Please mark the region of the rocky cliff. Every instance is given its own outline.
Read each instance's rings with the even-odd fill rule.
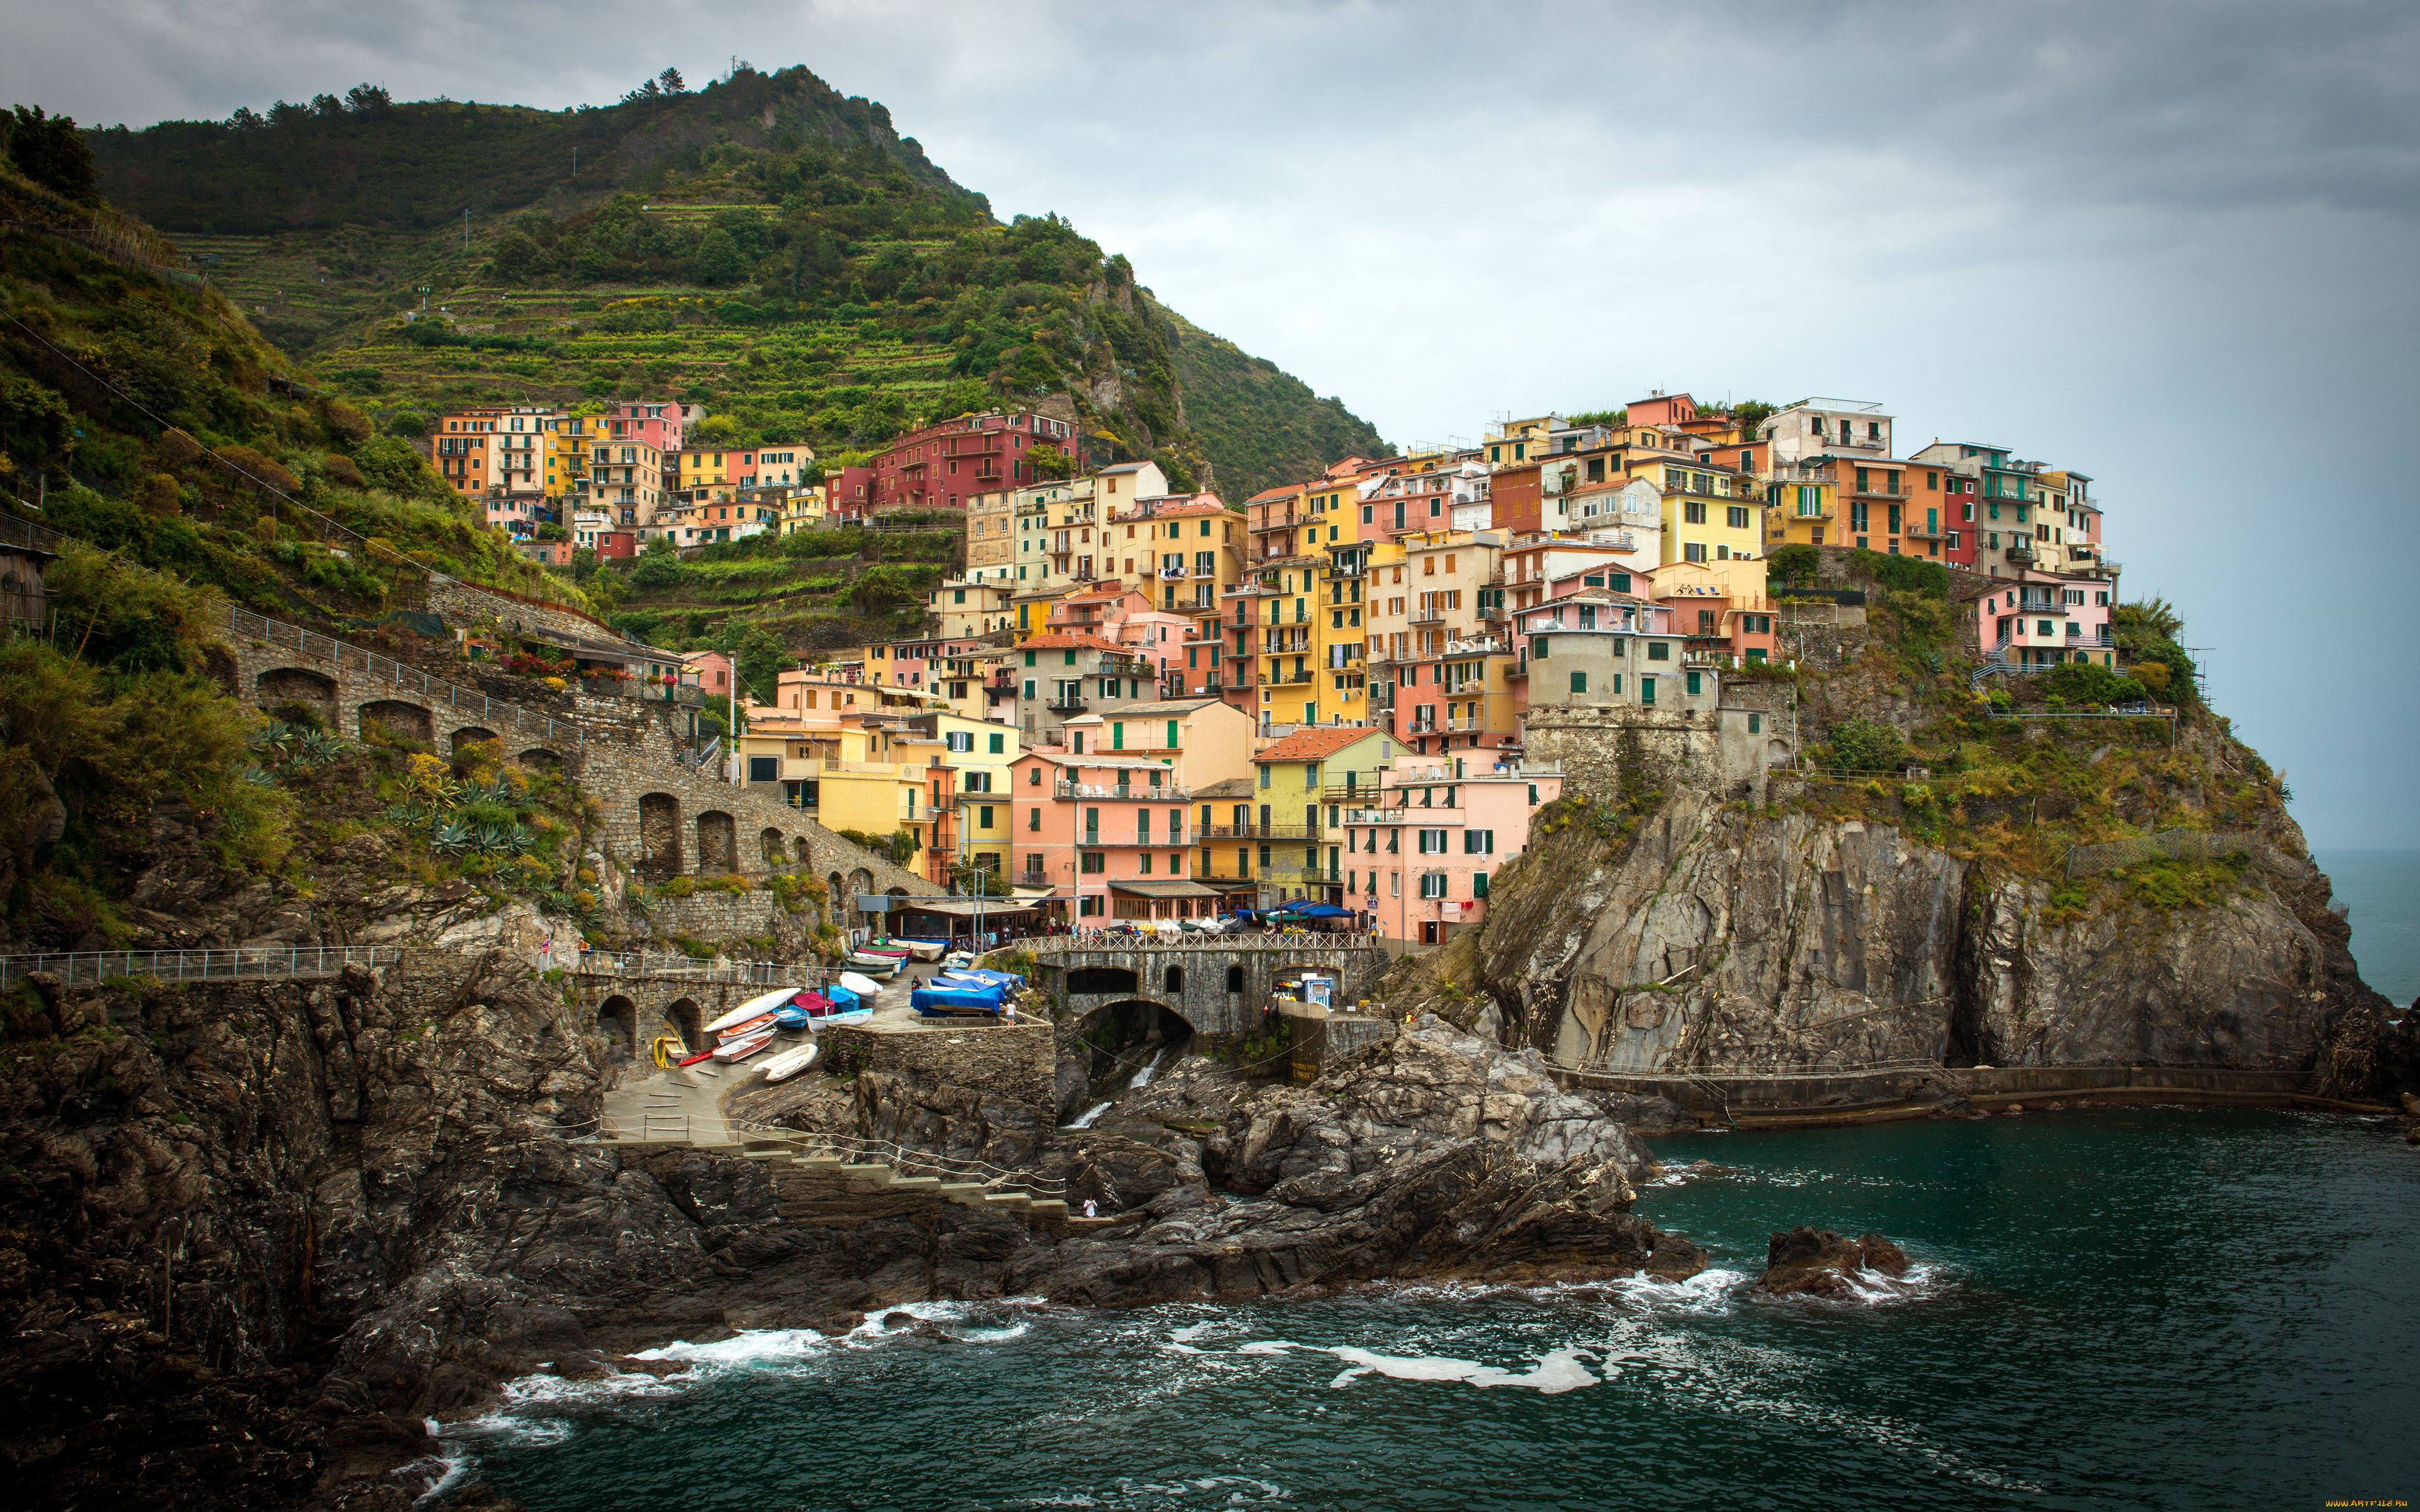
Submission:
[[[1394,1000],[1422,1004],[1564,1060],[1621,1070],[1739,1072],[1891,1063],[2032,1065],[2125,1063],[2321,1071],[2341,1092],[2360,1093],[2381,1079],[2378,1065],[2338,1063],[2351,1050],[2381,1062],[2386,1003],[2361,983],[2327,886],[2281,808],[2265,814],[2264,839],[2243,859],[2075,881],[2024,875],[2010,868],[2008,829],[1947,835],[1936,815],[1841,816],[1824,794],[1783,795],[1761,807],[1683,793],[1621,825],[1603,824],[1581,805],[1497,876],[1485,922],[1431,960],[1398,972]]]

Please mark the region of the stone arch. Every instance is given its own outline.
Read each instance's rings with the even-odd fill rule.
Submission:
[[[450,737],[450,748],[453,754],[458,757],[467,746],[476,743],[492,743],[499,739],[496,733],[478,726],[465,725],[454,731]]]
[[[534,770],[561,771],[563,759],[554,751],[545,747],[537,747],[521,751],[515,759],[518,764]]]
[[[827,881],[830,904],[836,916],[846,906],[854,906],[847,903],[847,887],[842,873],[836,871],[829,874]]]
[[[1244,967],[1239,964],[1227,966],[1225,976],[1225,990],[1230,995],[1240,995],[1245,991],[1246,982]]]
[[[259,673],[255,685],[255,702],[263,709],[272,709],[284,703],[301,704],[318,715],[325,729],[334,733],[337,728],[338,687],[334,678],[315,671],[298,668],[278,668]]]
[[[359,733],[364,738],[369,738],[374,730],[383,730],[390,737],[408,740],[424,746],[432,744],[434,736],[433,717],[426,706],[402,701],[383,700],[365,702],[360,706],[357,717]]]
[[[710,810],[698,814],[696,822],[697,841],[697,869],[700,873],[727,873],[738,871],[736,828],[736,822],[729,813],[719,810]]]
[[[1092,1076],[1112,1075],[1118,1088],[1125,1088],[1140,1065],[1156,1060],[1165,1071],[1165,1052],[1171,1047],[1181,1050],[1196,1032],[1192,1023],[1173,1006],[1152,998],[1128,996],[1086,1012],[1078,1024],[1079,1042],[1093,1046],[1094,1063],[1090,1069]]]
[[[683,872],[678,798],[672,795],[659,792],[643,795],[639,800],[639,837],[640,854],[636,869],[647,880],[664,880]]]
[[[1074,967],[1068,971],[1065,989],[1068,994],[1134,994],[1140,990],[1139,976],[1135,970],[1125,967],[1088,965]]]
[[[766,827],[760,833],[760,850],[762,858],[768,870],[778,871],[782,869],[785,860],[783,838],[780,830],[772,827]]]
[[[703,1030],[704,1019],[699,1007],[693,999],[684,996],[666,1006],[662,1011],[663,1022],[677,1035],[689,1053],[692,1055],[708,1048]]]
[[[850,896],[849,907],[853,910],[856,906],[855,896],[862,894],[871,894],[875,890],[873,875],[869,870],[861,867],[853,870],[849,874],[846,891]]]
[[[598,1009],[597,1020],[598,1031],[606,1039],[608,1057],[616,1060],[632,1058],[638,1052],[638,1017],[636,1004],[627,996],[616,995],[606,999]]]
[[[814,859],[811,843],[807,837],[802,835],[793,837],[792,843],[795,861],[808,867],[812,866]]]
[[[1178,965],[1171,964],[1163,970],[1163,990],[1170,997],[1181,997],[1184,989],[1185,976],[1184,968]]]

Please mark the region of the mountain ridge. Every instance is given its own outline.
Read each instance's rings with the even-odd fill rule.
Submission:
[[[1107,253],[1057,215],[997,221],[986,197],[954,181],[877,102],[839,93],[800,65],[768,74],[744,66],[704,88],[556,112],[445,100],[396,103],[369,87],[221,122],[178,121],[86,132],[108,197],[178,238],[268,334],[404,435],[442,409],[520,398],[669,391],[726,419],[729,441],[805,440],[828,454],[871,451],[921,420],[1065,395],[1096,460],[1156,459],[1178,486],[1214,486],[1237,499],[1353,455],[1391,455],[1373,426],[1271,365],[1191,325],[1150,295],[1125,256]]]

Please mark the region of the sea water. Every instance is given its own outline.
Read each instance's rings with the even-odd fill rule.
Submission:
[[[2336,902],[2349,905],[2352,952],[2365,980],[2402,1009],[2420,997],[2420,851],[2333,850],[2315,856],[2332,882]]]
[[[2419,1156],[2387,1121],[2332,1115],[2157,1108],[2068,1111],[1812,1132],[1690,1136],[1659,1142],[1668,1174],[1641,1192],[1637,1211],[1708,1246],[1714,1266],[1694,1280],[1520,1289],[1384,1286],[1321,1300],[1088,1311],[1022,1300],[910,1307],[930,1327],[861,1329],[842,1340],[772,1332],[662,1351],[698,1361],[693,1380],[522,1384],[498,1412],[449,1430],[451,1451],[475,1473],[539,1512],[651,1506],[911,1508],[2300,1507],[2420,1490]],[[1907,1280],[1849,1303],[1761,1300],[1747,1290],[1772,1230],[1803,1222],[1890,1235],[1916,1262]]]

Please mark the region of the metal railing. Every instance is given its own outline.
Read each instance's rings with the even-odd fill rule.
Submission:
[[[758,961],[704,960],[671,952],[582,952],[572,968],[574,975],[734,982],[768,987],[790,985],[817,988],[830,980],[830,969],[819,964]]]
[[[48,973],[70,984],[92,984],[117,979],[150,979],[163,981],[281,980],[334,977],[349,964],[368,968],[397,964],[403,957],[399,947],[240,947],[214,949],[69,952],[0,956],[0,990],[11,987],[32,973]]]
[[[2172,829],[2160,833],[2117,841],[2071,847],[2065,858],[2065,874],[2071,878],[2096,873],[2116,867],[2168,859],[2213,859],[2239,855],[2260,856],[2267,847],[2259,830],[2202,832]]]
[[[1385,947],[1359,933],[1311,933],[1271,936],[1222,933],[1160,933],[1148,927],[1131,932],[1091,928],[1078,934],[1035,937],[1018,943],[1037,958],[1129,949],[1177,949],[1214,952],[1255,951],[1267,952],[1339,949],[1385,953]]]
[[[321,634],[230,606],[227,619],[231,633],[295,651],[300,656],[331,662],[341,669],[352,667],[402,691],[416,691],[424,697],[442,700],[448,708],[487,720],[511,719],[513,730],[551,741],[565,739],[584,745],[584,731],[576,724],[534,712],[508,701],[498,700],[397,661]]]

